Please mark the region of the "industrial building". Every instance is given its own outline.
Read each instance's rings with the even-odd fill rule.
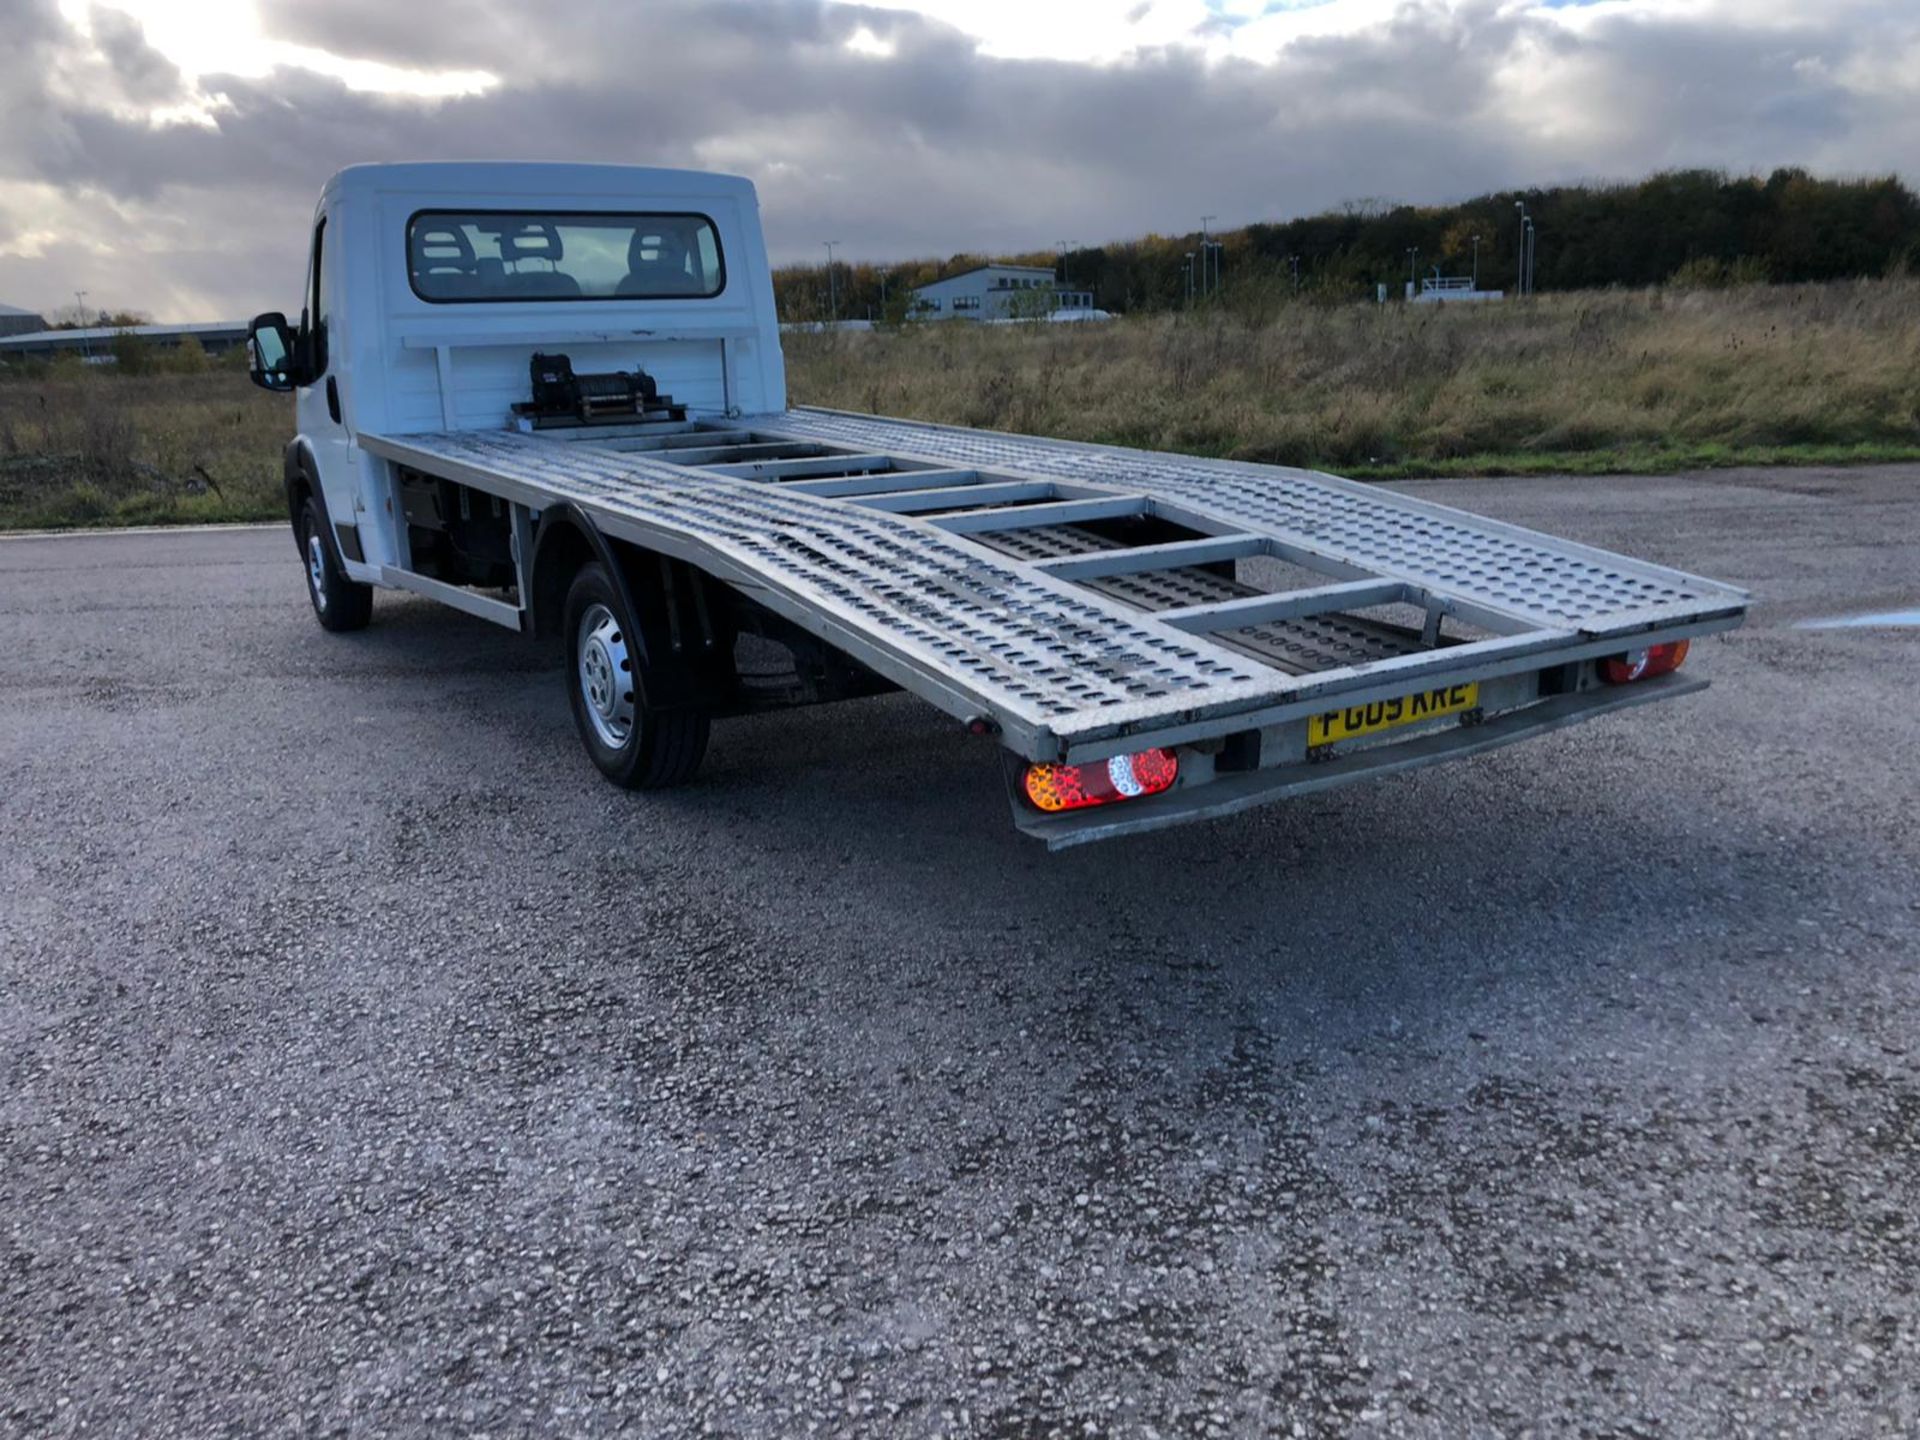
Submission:
[[[218,354],[244,342],[248,322],[203,322],[50,330],[39,316],[32,316],[36,326],[24,333],[10,333],[0,324],[0,362],[22,359],[48,359],[67,351],[89,358],[110,358],[115,340],[123,336],[137,336],[158,350],[172,349],[191,336],[211,355]],[[0,306],[0,322],[12,314],[27,314]]]
[[[991,320],[1018,318],[1043,318],[1062,311],[1091,310],[1094,306],[1091,292],[1061,288],[1051,268],[988,263],[914,289],[912,314],[915,318]]]
[[[0,303],[0,337],[43,331],[47,328],[47,321],[37,313]]]

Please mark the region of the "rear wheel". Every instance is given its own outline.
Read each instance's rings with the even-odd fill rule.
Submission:
[[[300,548],[306,571],[310,600],[319,623],[328,631],[341,632],[361,629],[369,623],[372,609],[372,587],[352,580],[345,574],[327,532],[317,504],[309,496],[302,506],[298,529]]]
[[[661,666],[647,664],[632,616],[603,566],[596,562],[581,567],[566,596],[564,633],[570,701],[579,735],[594,763],[614,784],[633,789],[667,788],[692,778],[704,757],[710,730],[710,714],[704,706],[682,704],[664,708],[652,702],[670,678]]]

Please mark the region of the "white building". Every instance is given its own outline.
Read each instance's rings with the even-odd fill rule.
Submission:
[[[1058,312],[1093,309],[1092,292],[1064,289],[1059,286],[1052,268],[988,264],[915,288],[912,313],[915,318],[989,320],[1015,318],[1042,318]]]
[[[1441,276],[1437,274],[1422,279],[1420,288],[1416,293],[1410,281],[1406,288],[1407,300],[1417,303],[1468,302],[1496,300],[1504,298],[1502,290],[1479,290],[1471,277],[1462,276],[1452,277]]]

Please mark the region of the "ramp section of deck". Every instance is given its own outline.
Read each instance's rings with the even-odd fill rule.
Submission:
[[[1275,698],[1291,680],[1226,648],[915,520],[759,482],[713,475],[652,458],[498,430],[362,437],[359,444],[376,455],[543,509],[561,502],[579,505],[604,531],[693,561],[854,653],[891,677],[940,702],[956,715],[989,714],[1036,759],[1056,750],[1055,737],[1233,711]]]
[[[1369,574],[1400,579],[1537,624],[1598,638],[1743,611],[1749,597],[1733,587],[1351,481],[1310,471],[1093,445],[823,410],[797,409],[738,422],[754,432],[897,456],[931,464],[975,466],[999,473],[1111,488],[1179,504]]]

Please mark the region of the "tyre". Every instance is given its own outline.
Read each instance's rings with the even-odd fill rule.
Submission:
[[[657,789],[683,784],[695,774],[706,752],[711,716],[704,706],[677,705],[663,708],[651,702],[668,676],[643,660],[634,620],[604,567],[595,561],[580,568],[567,593],[562,631],[570,702],[580,738],[597,767],[611,782],[628,789]]]
[[[369,624],[372,608],[372,587],[351,580],[344,572],[317,504],[310,496],[304,502],[299,521],[298,538],[305,566],[310,599],[317,619],[324,629],[335,632],[359,630]]]

